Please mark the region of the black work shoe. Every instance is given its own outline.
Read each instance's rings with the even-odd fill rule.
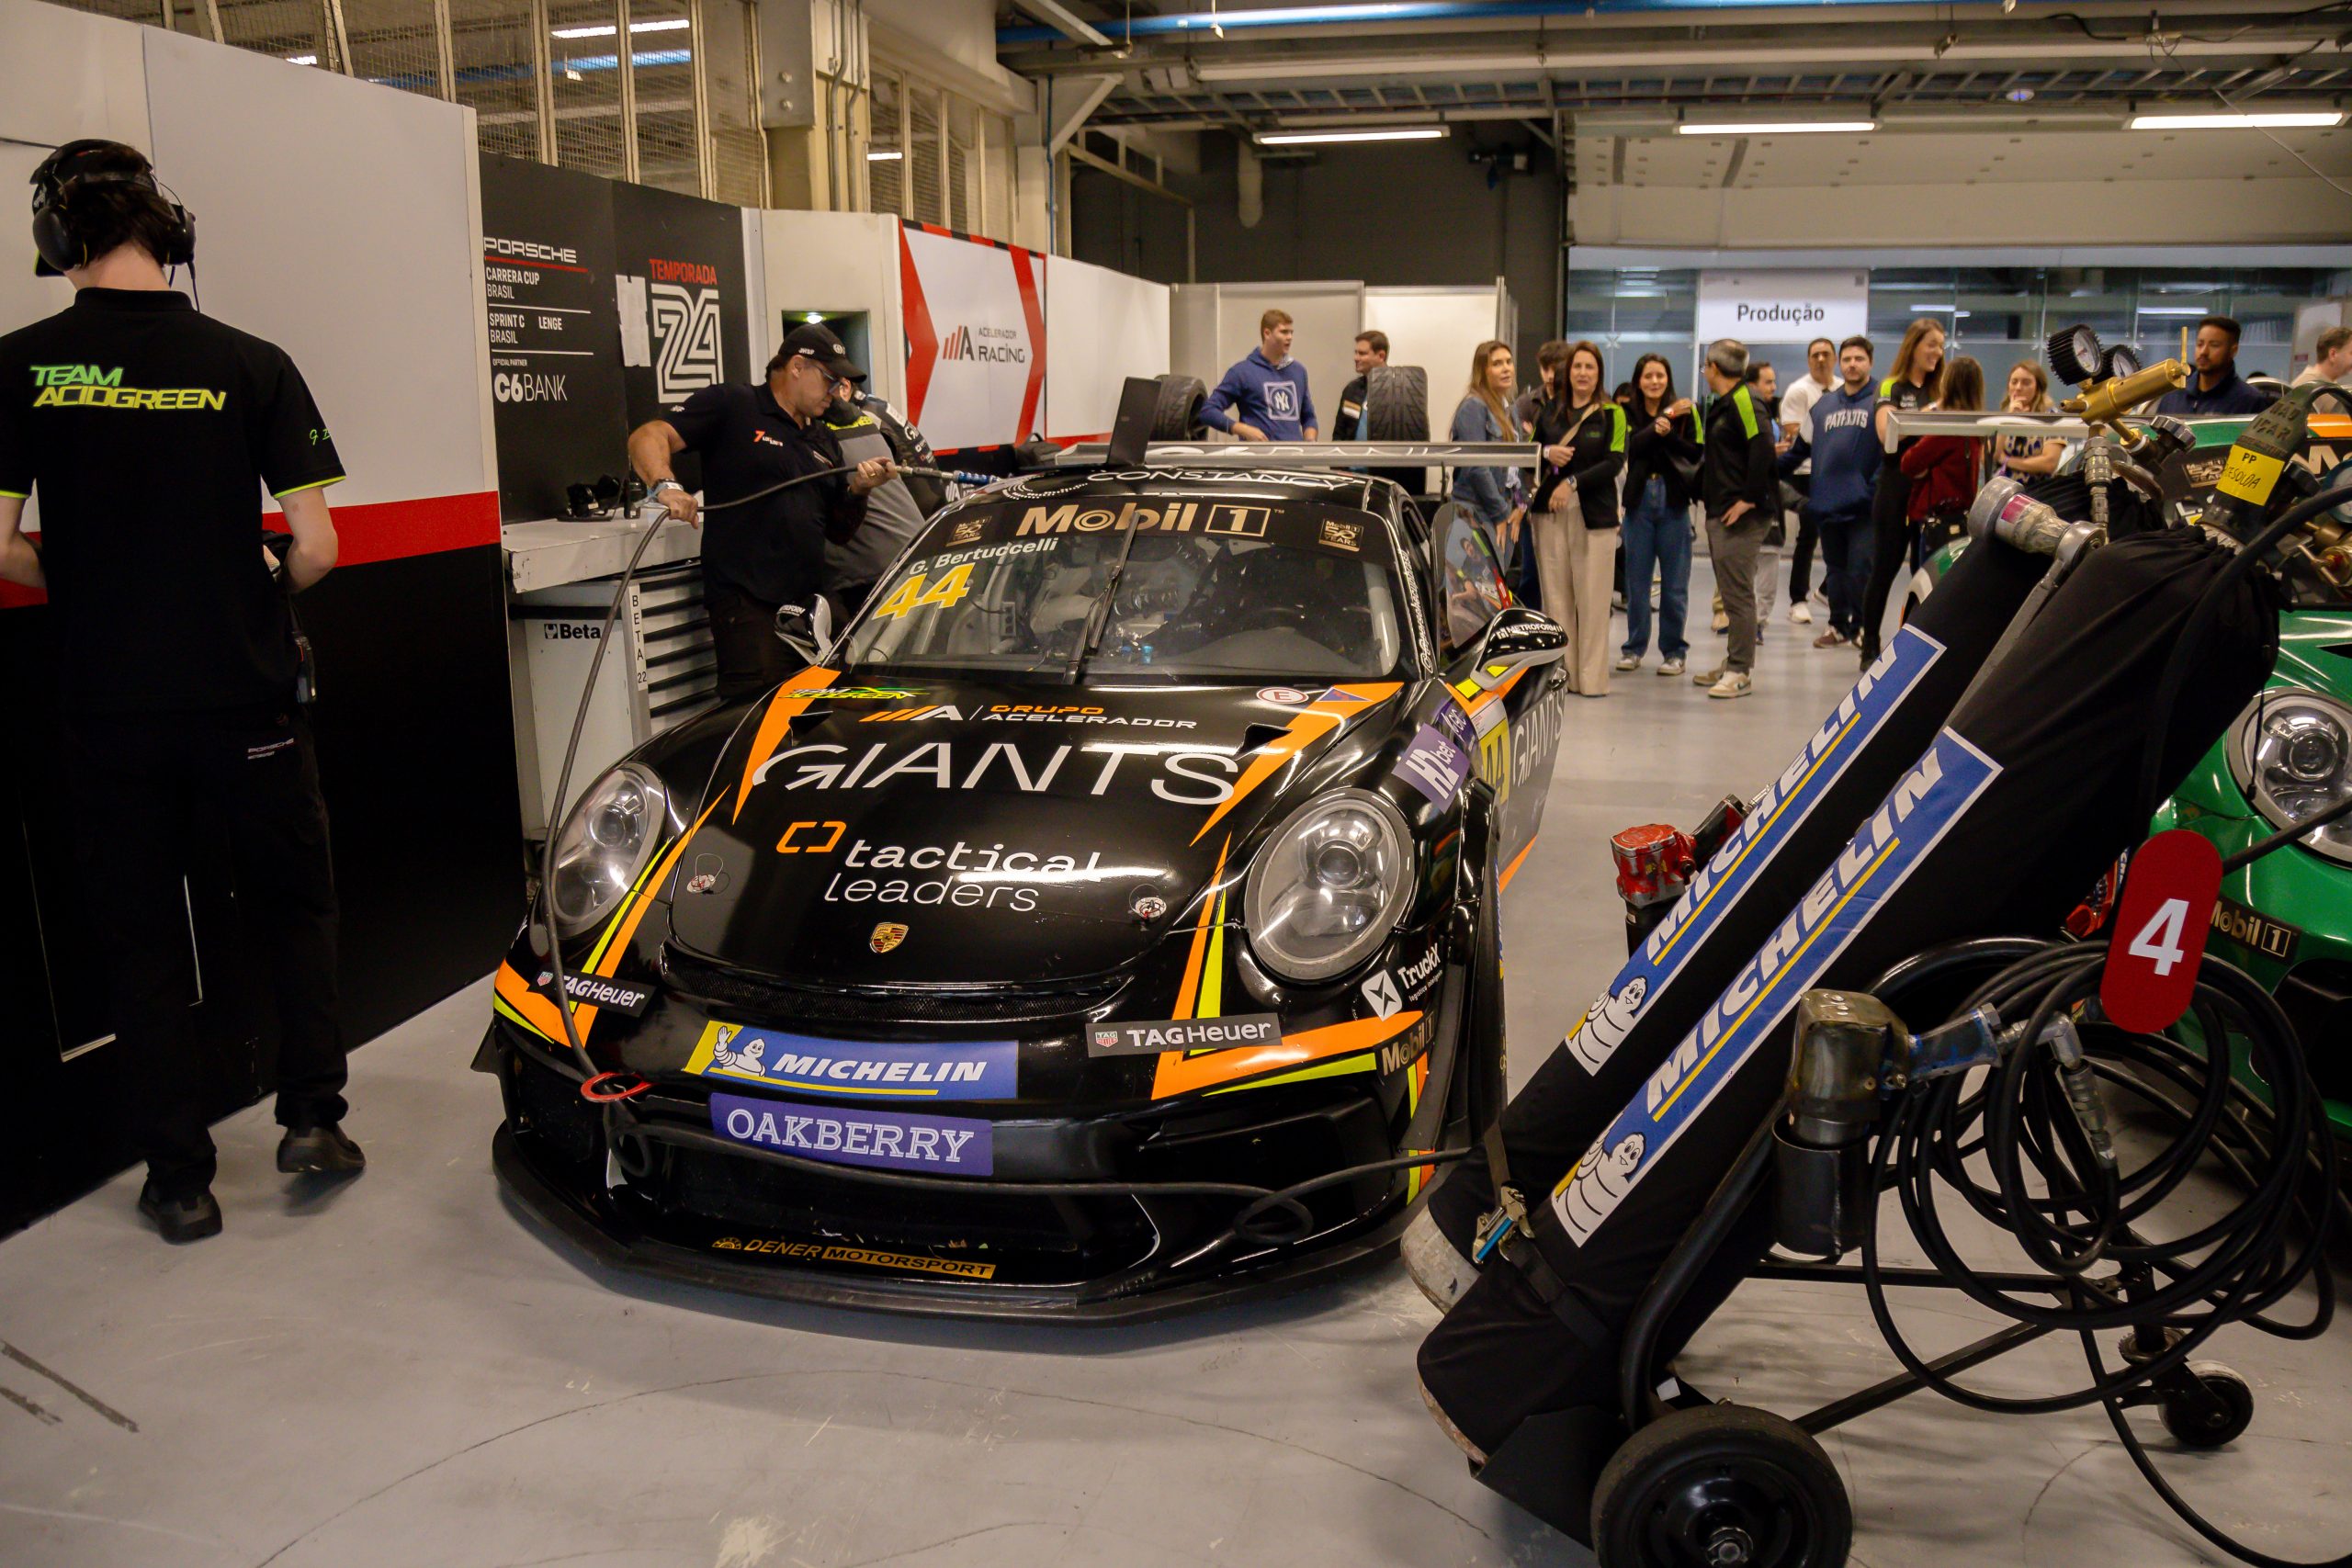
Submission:
[[[139,1211],[154,1224],[164,1240],[176,1245],[219,1235],[223,1227],[221,1210],[208,1190],[200,1190],[187,1197],[170,1198],[159,1193],[152,1182],[143,1186],[138,1202]]]
[[[367,1164],[363,1151],[334,1124],[288,1129],[277,1150],[277,1164],[281,1173],[347,1175],[362,1171]]]

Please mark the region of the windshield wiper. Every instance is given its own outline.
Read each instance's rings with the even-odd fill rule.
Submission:
[[[1098,641],[1107,626],[1110,611],[1140,530],[1131,525],[1126,531],[1123,547],[1105,587],[1090,615],[1086,635],[1082,637],[1077,657],[1063,680],[1064,685],[1076,685],[1082,678],[1087,661],[1092,657]]]

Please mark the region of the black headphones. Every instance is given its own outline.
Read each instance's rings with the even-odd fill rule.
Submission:
[[[196,237],[194,217],[161,186],[145,156],[123,143],[89,138],[68,142],[47,156],[32,174],[32,236],[38,254],[36,276],[57,276],[90,261],[86,240],[75,237],[62,207],[68,196],[79,185],[123,182],[150,191],[172,216],[173,227],[164,238],[164,252],[156,260],[167,267],[193,262]],[[111,155],[111,162],[134,161],[137,167],[75,171],[74,165],[99,154]]]

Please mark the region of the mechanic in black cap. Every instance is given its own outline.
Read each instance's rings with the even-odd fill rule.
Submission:
[[[701,457],[706,492],[713,511],[702,545],[706,601],[716,649],[718,694],[722,703],[742,700],[780,683],[797,665],[774,626],[779,606],[810,603],[821,586],[826,542],[847,540],[866,518],[867,495],[898,471],[888,458],[867,459],[850,472],[800,484],[741,506],[719,507],[789,479],[845,465],[839,441],[824,421],[836,381],[866,379],[835,335],[820,324],[795,327],[769,363],[763,384],[722,384],[697,391],[673,414],[641,424],[628,438],[633,468],[676,519],[699,523],[700,506],[672,470],[675,454],[691,449]]]
[[[238,903],[269,976],[283,1035],[277,1068],[281,1171],[356,1174],[365,1158],[341,1130],[346,1074],[335,983],[337,915],[325,815],[310,732],[296,701],[300,659],[287,594],[318,581],[335,563],[338,541],[322,490],[345,477],[334,445],[299,370],[280,348],[198,313],[164,270],[193,260],[194,224],[135,148],[85,140],[57,149],[32,175],[37,272],[73,283],[72,307],[0,339],[0,579],[47,592],[63,739],[88,885],[101,891],[121,1102],[150,1170],[139,1205],[171,1242],[218,1234],[222,1216],[209,1190],[216,1168],[187,1024],[193,976],[182,882],[189,840],[218,824],[231,848]],[[280,558],[265,548],[262,489],[278,498],[292,537]],[[24,529],[28,497],[40,502],[39,544]]]

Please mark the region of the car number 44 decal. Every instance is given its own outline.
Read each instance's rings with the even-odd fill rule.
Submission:
[[[954,606],[967,594],[972,567],[967,563],[955,567],[932,584],[925,574],[918,573],[902,581],[875,613],[877,618],[899,618],[918,609],[933,605]]]

